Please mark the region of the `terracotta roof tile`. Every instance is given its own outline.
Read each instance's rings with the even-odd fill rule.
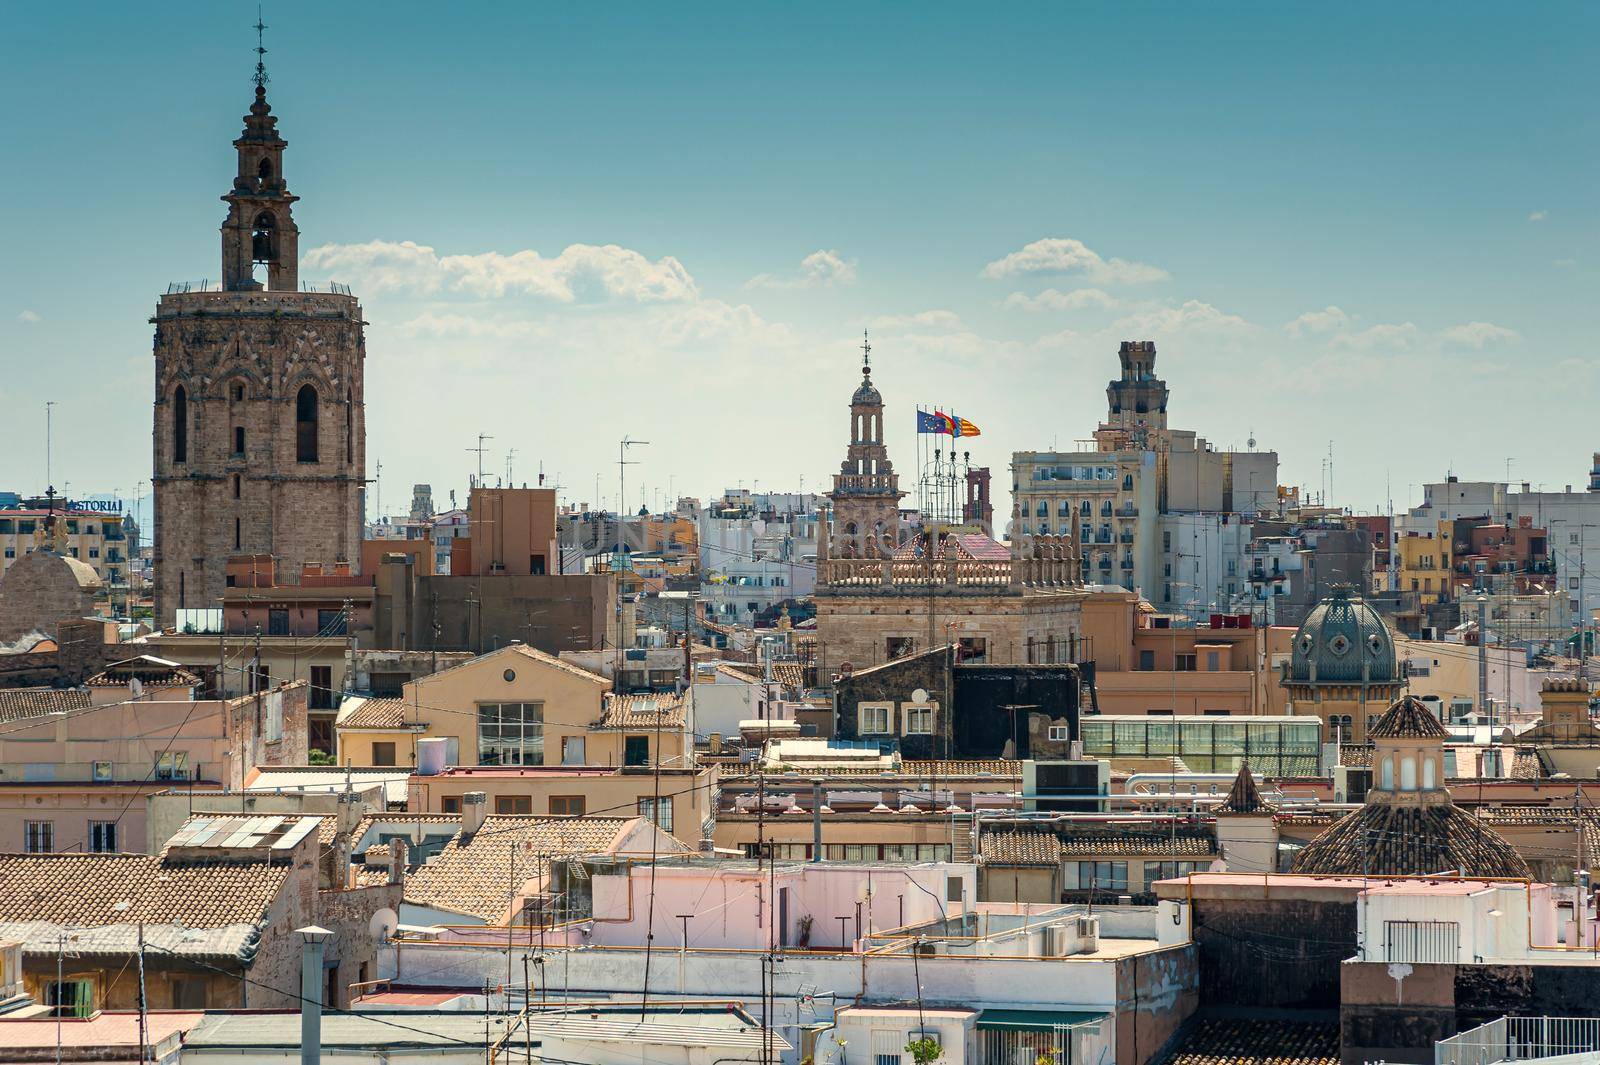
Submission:
[[[510,908],[513,894],[509,881],[514,853],[518,872],[517,895],[540,891],[547,859],[558,856],[582,856],[609,853],[618,838],[635,819],[596,817],[555,818],[490,816],[477,833],[464,838],[458,833],[441,852],[405,880],[405,901],[474,916],[490,922],[502,921]]]
[[[1416,697],[1407,695],[1390,706],[1368,731],[1369,738],[1375,739],[1394,738],[1416,738],[1431,737],[1448,738],[1450,733],[1434,714]]]
[[[89,693],[83,689],[34,688],[0,689],[0,724],[27,720],[52,714],[87,708],[90,704]]]
[[[593,727],[598,730],[682,729],[687,721],[683,696],[669,693],[633,695],[606,693],[601,720]]]
[[[1202,1018],[1195,1021],[1164,1059],[1161,1065],[1340,1065],[1340,1026],[1335,1022]]]
[[[1514,779],[1538,779],[1548,776],[1539,750],[1535,747],[1518,747],[1515,752],[1509,776]]]
[[[1357,768],[1371,768],[1373,763],[1373,755],[1374,747],[1370,744],[1341,744],[1339,751],[1340,763],[1346,767]]]
[[[401,698],[357,698],[346,699],[338,715],[337,726],[341,729],[363,730],[372,729],[401,729],[407,727],[406,720],[407,703]]]
[[[1225,801],[1216,808],[1215,812],[1220,815],[1241,814],[1270,814],[1276,810],[1274,806],[1263,799],[1258,790],[1248,762],[1243,762]]]
[[[777,662],[772,665],[773,676],[783,687],[793,694],[798,695],[806,689],[805,668],[798,662]]]
[[[982,861],[988,864],[1012,866],[1055,866],[1061,861],[1061,848],[1059,838],[1049,831],[986,831],[980,837],[979,854]]]
[[[1173,857],[1212,856],[1216,854],[1216,847],[1213,837],[1208,834],[1180,833],[1175,835],[1157,832],[1107,832],[1097,833],[1070,834],[1060,838],[1062,854],[1068,858],[1079,857]]]
[[[1341,875],[1420,875],[1458,869],[1468,876],[1523,878],[1530,876],[1529,866],[1504,838],[1453,803],[1418,806],[1370,801],[1358,811],[1340,819],[1305,846],[1294,858],[1290,872]]]

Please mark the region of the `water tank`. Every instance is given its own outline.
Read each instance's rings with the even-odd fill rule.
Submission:
[[[448,738],[422,738],[417,741],[417,774],[426,776],[437,775],[445,771]]]

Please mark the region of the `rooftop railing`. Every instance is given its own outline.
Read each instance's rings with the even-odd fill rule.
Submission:
[[[1578,1062],[1600,1061],[1600,1018],[1542,1017],[1503,1017],[1435,1043],[1434,1065],[1493,1065],[1500,1062],[1524,1062],[1566,1057]]]

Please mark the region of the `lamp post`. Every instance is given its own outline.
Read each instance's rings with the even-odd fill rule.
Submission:
[[[303,939],[301,962],[302,967],[301,978],[301,1065],[320,1065],[320,1033],[323,1002],[323,963],[325,943],[334,934],[329,930],[313,924],[295,930]]]

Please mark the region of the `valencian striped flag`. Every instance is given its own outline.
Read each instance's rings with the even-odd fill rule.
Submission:
[[[965,419],[938,411],[919,411],[917,413],[917,432],[945,435],[956,437],[969,437],[981,435],[980,429],[973,423]]]

